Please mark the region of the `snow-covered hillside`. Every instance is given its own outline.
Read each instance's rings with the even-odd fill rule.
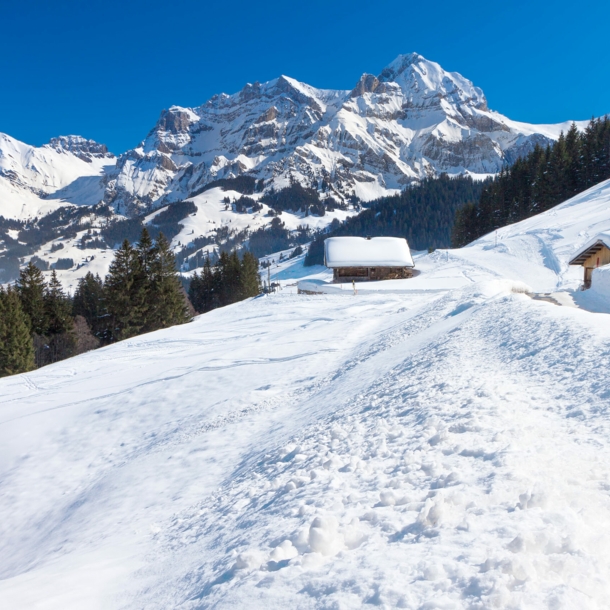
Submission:
[[[138,147],[121,155],[108,183],[106,197],[122,214],[165,201],[184,198],[214,179],[248,174],[265,180],[267,186],[284,187],[292,178],[341,198],[352,194],[366,201],[393,192],[418,179],[443,172],[485,175],[497,173],[503,165],[532,150],[535,144],[545,145],[568,129],[570,122],[554,125],[531,125],[515,122],[489,109],[483,92],[460,74],[447,72],[437,64],[415,53],[399,56],[376,77],[365,73],[352,91],[320,90],[285,76],[267,82],[248,84],[235,95],[218,94],[201,106],[193,108],[172,107],[163,111],[156,126]]]
[[[570,291],[578,301],[588,301],[591,294],[578,292],[583,280],[583,271],[581,266],[570,266],[569,262],[580,248],[601,233],[610,231],[610,179],[581,193],[552,209],[489,234],[460,249],[438,250],[430,254],[418,253],[415,258],[416,268],[420,273],[410,280],[394,280],[360,286],[359,291],[380,290],[403,292],[441,290],[465,287],[479,281],[505,278],[524,283],[534,292],[547,293],[558,291]],[[321,267],[311,270],[302,267],[302,258],[292,261],[286,261],[273,267],[272,279],[288,284],[310,275],[321,281],[332,281],[332,272]],[[351,290],[351,285],[342,286],[346,290]]]
[[[184,326],[151,333],[29,373],[0,380],[0,598],[9,608],[359,608],[368,603],[388,608],[605,608],[610,594],[610,441],[609,380],[610,316],[530,298],[523,281],[538,293],[574,286],[578,279],[564,268],[569,255],[597,231],[610,229],[610,183],[604,183],[548,212],[503,230],[463,249],[415,256],[417,277],[339,294],[314,296],[296,295],[295,280],[310,273],[322,279],[327,271],[303,268],[299,258],[272,267],[283,291],[213,311]]]
[[[116,158],[108,152],[105,146],[78,136],[65,136],[53,139],[47,144],[38,148],[23,143],[5,134],[0,133],[0,216],[16,219],[25,219],[47,214],[66,204],[85,205],[95,205],[103,199],[105,186],[103,182],[103,176],[116,162]]]

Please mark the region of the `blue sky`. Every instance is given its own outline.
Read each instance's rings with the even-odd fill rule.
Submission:
[[[0,0],[0,75],[0,131],[37,146],[60,134],[79,134],[105,143],[117,154],[139,143],[154,125],[162,109],[172,105],[197,106],[218,92],[234,93],[247,82],[268,80],[282,73],[321,88],[352,88],[364,71],[377,74],[399,54],[415,51],[453,71],[458,71],[484,90],[491,108],[519,121],[556,122],[610,113],[610,49],[608,31],[610,4],[607,0],[482,2],[383,0],[369,2],[320,0],[267,2],[173,0],[167,3],[154,0],[68,0],[26,1]]]

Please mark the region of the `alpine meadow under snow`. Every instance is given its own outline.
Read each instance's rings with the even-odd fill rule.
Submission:
[[[338,288],[336,294],[296,295],[296,279],[327,280],[331,272],[321,267],[304,268],[302,256],[274,265],[272,279],[282,283],[282,291],[212,311],[184,325],[147,334],[28,373],[0,380],[0,597],[7,608],[90,609],[181,608],[359,608],[366,604],[387,608],[497,608],[602,609],[610,596],[610,378],[610,297],[601,281],[597,291],[578,292],[582,269],[567,267],[572,254],[598,233],[610,230],[610,180],[544,213],[483,237],[466,248],[415,255],[416,278]]]

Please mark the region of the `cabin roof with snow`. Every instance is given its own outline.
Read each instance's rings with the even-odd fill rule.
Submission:
[[[327,238],[324,243],[325,259],[325,265],[330,268],[353,267],[414,267],[413,261],[407,241],[403,238],[387,237],[379,237],[367,238],[351,237],[335,237]]]
[[[605,232],[600,234],[582,247],[569,262],[570,265],[583,265],[587,259],[603,249],[606,248],[610,250],[610,232]]]

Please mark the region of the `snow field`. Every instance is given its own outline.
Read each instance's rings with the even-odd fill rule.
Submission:
[[[197,206],[197,213],[189,216],[179,223],[185,228],[171,241],[174,248],[178,243],[187,244],[196,237],[208,235],[225,225],[231,229],[240,231],[246,229],[253,231],[271,223],[272,218],[266,215],[270,208],[264,203],[261,212],[249,213],[235,213],[229,204],[229,210],[225,209],[226,205],[222,200],[228,196],[231,202],[242,197],[241,193],[216,187],[205,192],[191,199]],[[289,230],[295,231],[301,224],[314,229],[321,229],[327,226],[336,218],[341,221],[356,213],[354,210],[347,211],[335,210],[326,213],[324,217],[312,216],[306,216],[302,213],[283,212],[279,217]],[[261,198],[261,194],[254,194],[247,197],[257,200]]]
[[[193,510],[178,514],[169,530],[159,535],[161,546],[173,550],[160,570],[183,560],[177,587],[183,588],[184,607],[310,607],[357,608],[368,602],[382,607],[429,608],[483,608],[498,607],[601,608],[609,593],[606,527],[610,520],[607,392],[610,387],[601,367],[594,367],[601,349],[607,358],[610,329],[587,324],[589,314],[533,301],[520,294],[481,303],[481,295],[467,302],[449,296],[434,304],[442,306],[438,317],[422,314],[399,330],[388,332],[333,377],[333,390],[308,397],[301,406],[307,410],[323,400],[330,415],[297,435],[291,442],[251,464],[243,464],[240,476]],[[156,587],[146,602],[162,608],[171,601]],[[574,370],[574,351],[579,356],[579,372]],[[366,373],[373,370],[388,371],[377,377]]]
[[[187,325],[153,333],[1,382],[0,595],[16,608],[178,608],[233,607],[357,608],[365,603],[404,608],[602,608],[608,596],[607,528],[610,523],[610,473],[607,369],[610,333],[605,316],[531,300],[519,284],[495,280],[440,294],[360,294],[356,297],[272,295],[214,311]]]

